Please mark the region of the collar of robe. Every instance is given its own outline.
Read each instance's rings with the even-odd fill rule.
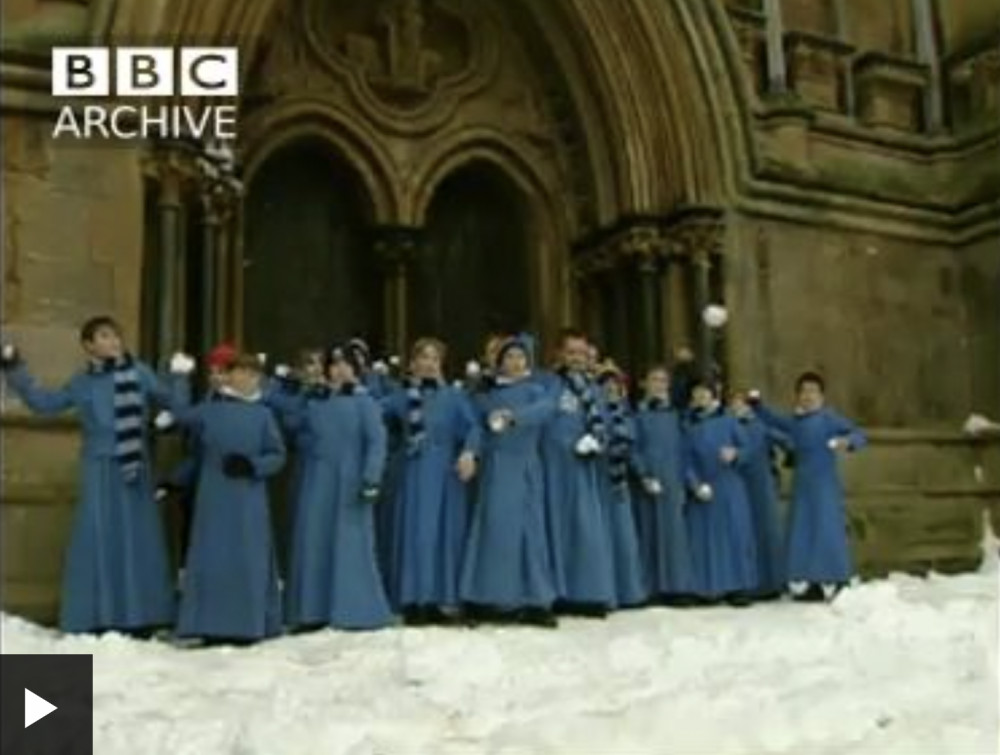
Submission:
[[[707,407],[700,407],[693,410],[692,415],[696,420],[704,420],[712,417],[717,416],[721,413],[721,407],[720,402],[716,401]]]
[[[250,394],[244,394],[237,391],[229,386],[223,386],[219,389],[218,393],[221,398],[248,403],[260,402],[263,394],[258,390]]]
[[[529,371],[520,376],[514,377],[503,375],[499,375],[495,377],[494,381],[497,386],[506,386],[513,385],[527,379],[532,375]]]
[[[433,390],[437,390],[445,385],[443,378],[419,378],[411,376],[407,382],[407,389]]]
[[[109,373],[118,369],[125,368],[132,365],[133,361],[132,355],[127,352],[118,357],[112,357],[100,359],[91,358],[88,363],[88,373],[95,374]]]
[[[658,397],[646,397],[643,401],[641,405],[642,408],[649,411],[666,411],[672,408],[668,398]]]
[[[823,407],[819,407],[815,409],[806,409],[802,407],[796,406],[794,410],[794,416],[797,418],[805,418],[816,414],[822,411]]]

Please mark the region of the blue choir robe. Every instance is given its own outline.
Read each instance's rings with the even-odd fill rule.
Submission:
[[[654,496],[638,485],[632,495],[644,569],[651,594],[660,597],[682,596],[693,593],[692,563],[685,517],[687,498],[685,485],[688,456],[682,421],[678,411],[665,403],[659,407],[643,401],[635,416],[636,431],[635,468],[640,479],[655,479],[662,490]]]
[[[460,580],[459,594],[462,602],[507,610],[526,608],[549,608],[556,598],[548,542],[545,532],[544,481],[540,451],[541,431],[555,409],[552,399],[543,386],[528,377],[514,382],[500,381],[494,388],[477,394],[477,407],[484,424],[493,410],[508,409],[514,414],[514,424],[500,434],[484,428],[478,484]]]
[[[270,409],[261,401],[226,395],[206,402],[178,415],[178,421],[196,432],[200,443],[200,465],[190,542],[182,585],[177,635],[185,637],[255,640],[275,636],[282,631],[281,603],[266,480],[280,472],[285,462],[286,451],[278,425]],[[254,470],[251,478],[233,478],[224,474],[224,458],[238,454],[249,459]]]
[[[580,457],[575,450],[576,443],[587,433],[586,413],[564,379],[560,375],[553,374],[540,383],[549,393],[556,410],[544,428],[542,446],[545,481],[545,510],[556,588],[560,599],[569,603],[610,607],[615,603],[613,569],[605,507],[602,501],[601,462],[599,456]],[[600,390],[594,385],[594,394],[600,404]],[[606,437],[598,441],[606,445]]]
[[[710,485],[714,494],[710,501],[702,501],[693,497],[685,510],[692,558],[695,594],[703,598],[716,599],[730,595],[751,593],[758,584],[756,551],[753,527],[745,488],[737,467],[743,460],[742,454],[734,464],[726,464],[719,458],[720,450],[726,446],[736,447],[741,455],[746,447],[745,435],[737,420],[729,414],[718,412],[692,413],[687,447],[690,459],[688,483],[693,491],[702,484]]]
[[[114,375],[109,372],[79,372],[58,390],[40,388],[23,365],[5,373],[9,385],[32,411],[51,417],[75,408],[82,427],[79,492],[63,571],[59,623],[65,632],[90,632],[106,630],[136,630],[173,624],[175,613],[175,594],[162,518],[154,496],[155,483],[148,446],[144,437],[142,464],[136,479],[124,479],[116,453]],[[136,360],[135,365],[144,399],[142,427],[149,428],[151,403],[175,412],[189,402],[189,380],[177,375],[162,383],[148,366]]]
[[[847,583],[855,572],[848,539],[845,497],[838,467],[837,452],[829,447],[830,440],[846,437],[852,450],[862,449],[868,442],[856,425],[832,409],[824,407],[816,411],[789,416],[774,411],[764,405],[758,405],[757,412],[766,423],[784,433],[795,456],[791,503],[788,524],[786,577],[790,582],[831,583]]]
[[[325,625],[348,630],[378,629],[394,622],[375,551],[373,501],[363,498],[363,490],[380,486],[386,461],[386,433],[379,404],[360,386],[349,392],[334,390],[324,395],[310,395],[291,427],[303,441],[301,478],[295,507],[286,595],[286,613],[289,624],[299,627]]]
[[[293,532],[299,491],[301,484],[303,464],[303,449],[307,444],[306,434],[308,430],[299,420],[309,392],[318,389],[314,386],[303,385],[298,379],[287,378],[270,378],[267,383],[262,400],[274,413],[284,434],[289,460],[287,465],[289,469],[287,478],[286,499],[289,503],[287,521],[290,525],[288,531]]]
[[[758,585],[755,592],[762,594],[771,594],[782,592],[787,582],[785,575],[785,549],[783,525],[779,504],[779,495],[773,459],[774,447],[788,443],[783,434],[767,425],[754,414],[738,419],[746,440],[741,463],[738,468],[746,489],[754,529],[757,555]]]
[[[621,481],[613,479],[610,456],[601,456],[601,497],[607,526],[613,572],[614,606],[620,608],[635,607],[645,602],[650,594],[641,556],[628,473]],[[636,427],[631,413],[626,408],[624,433],[628,440],[628,453],[626,461],[626,473],[634,468]],[[610,428],[612,420],[609,414],[608,422]]]
[[[391,508],[394,518],[391,528],[392,545],[388,580],[395,603],[401,607],[454,607],[458,605],[458,576],[467,533],[468,509],[468,485],[457,476],[456,461],[462,453],[469,452],[478,458],[481,444],[481,428],[468,396],[456,388],[443,383],[434,387],[422,386],[422,431],[419,443],[411,436],[408,420],[409,397],[406,389],[397,390],[385,404],[386,414],[402,428],[401,443],[396,460],[398,466],[392,488]]]

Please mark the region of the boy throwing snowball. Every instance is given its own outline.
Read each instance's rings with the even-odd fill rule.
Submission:
[[[825,405],[825,382],[819,374],[806,371],[796,381],[796,407],[792,417],[777,413],[761,402],[759,392],[752,391],[749,396],[760,419],[787,435],[796,458],[788,536],[787,577],[796,600],[815,601],[830,600],[848,583],[854,571],[847,535],[845,499],[838,468],[838,454],[862,449],[867,442],[863,434],[853,423]]]
[[[63,576],[60,625],[64,632],[122,631],[142,635],[173,623],[174,595],[162,522],[155,502],[147,435],[151,402],[173,410],[188,404],[189,386],[186,377],[172,380],[170,387],[161,384],[151,369],[125,350],[119,325],[109,317],[93,317],[81,327],[80,341],[88,363],[62,387],[53,391],[39,387],[29,373],[15,347],[4,345],[0,362],[8,384],[33,412],[53,416],[76,408],[82,427],[80,489]],[[178,376],[189,374],[195,363],[179,353],[171,361],[171,372]]]

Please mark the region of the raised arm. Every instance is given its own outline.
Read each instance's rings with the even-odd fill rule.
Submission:
[[[362,398],[363,406],[362,424],[364,444],[363,483],[369,487],[376,487],[380,485],[385,467],[387,456],[387,434],[379,405],[373,398]]]
[[[75,402],[72,379],[63,386],[57,389],[47,389],[39,386],[22,363],[4,371],[5,376],[8,384],[31,411],[44,416],[55,416],[67,411],[75,406]]]
[[[550,393],[544,390],[539,390],[533,401],[523,406],[511,410],[514,424],[529,427],[544,425],[555,413],[557,405]]]
[[[169,411],[176,416],[191,405],[191,393],[190,372],[179,369],[173,370],[165,377],[158,376],[149,366],[141,362],[136,362],[136,369],[145,393],[159,406]]]
[[[855,451],[865,447],[868,443],[867,438],[861,429],[857,427],[854,423],[833,410],[829,410],[828,415],[832,433],[836,437],[845,439],[847,442],[847,450],[851,451]]]
[[[752,405],[755,412],[762,421],[769,426],[789,435],[793,432],[794,426],[794,419],[788,415],[775,411],[758,397],[753,401]]]

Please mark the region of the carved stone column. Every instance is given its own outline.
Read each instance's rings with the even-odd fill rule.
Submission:
[[[721,210],[713,207],[694,207],[683,209],[674,215],[669,226],[668,235],[673,247],[681,250],[693,267],[692,294],[694,309],[694,334],[695,351],[701,372],[706,373],[715,366],[715,347],[713,330],[704,322],[703,313],[706,307],[712,303],[712,268],[714,256],[720,252],[723,227]]]
[[[628,302],[626,311],[631,315],[632,352],[632,368],[645,368],[655,361],[662,359],[665,342],[662,318],[661,285],[664,269],[663,259],[665,248],[661,231],[656,222],[641,222],[627,228],[618,239],[618,252],[622,257],[626,267],[626,278],[635,284]]]
[[[181,286],[180,273],[180,259],[183,243],[183,218],[182,207],[184,187],[194,176],[193,165],[185,145],[179,144],[165,144],[157,148],[147,164],[147,172],[156,179],[158,186],[157,206],[159,235],[157,246],[157,318],[156,359],[162,361],[168,359],[171,353],[179,347],[182,334],[178,323]]]
[[[241,196],[241,185],[237,183],[204,180],[202,190],[202,240],[201,257],[198,261],[202,283],[201,298],[198,315],[201,319],[201,345],[204,354],[223,338],[229,337],[232,327],[231,306],[233,278],[237,273],[232,267],[231,242],[233,235],[233,226]]]
[[[423,240],[421,229],[405,226],[383,226],[375,229],[374,250],[381,262],[385,271],[385,335],[387,348],[398,354],[405,353],[409,337],[407,311],[408,307],[409,267],[412,259],[419,251]]]

